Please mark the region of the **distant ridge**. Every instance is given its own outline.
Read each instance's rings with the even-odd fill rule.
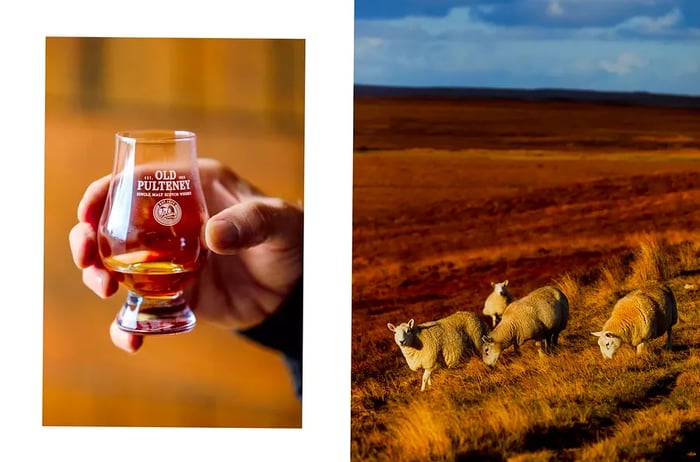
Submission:
[[[600,103],[680,108],[700,108],[700,96],[693,96],[639,92],[624,92],[554,89],[534,89],[530,90],[520,89],[477,88],[461,87],[405,87],[362,85],[354,85],[355,97],[413,97],[426,98],[430,97],[449,98],[498,99],[533,101],[559,101]]]

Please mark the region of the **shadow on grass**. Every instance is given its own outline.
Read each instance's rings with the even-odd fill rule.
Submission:
[[[579,423],[565,427],[556,427],[544,429],[533,429],[525,438],[525,442],[522,449],[529,452],[543,450],[543,449],[558,450],[570,449],[582,447],[586,444],[606,437],[612,435],[614,422],[613,419],[606,417],[595,417],[584,423]]]
[[[458,462],[470,462],[474,461],[487,462],[502,462],[506,460],[501,454],[495,453],[491,453],[484,451],[468,451],[463,453],[457,454],[455,461]]]
[[[692,350],[700,349],[700,343],[696,343],[694,344],[678,344],[672,345],[671,351],[674,352],[686,352]]]
[[[662,377],[652,384],[644,396],[628,400],[621,401],[618,405],[618,409],[622,409],[634,411],[649,407],[655,404],[660,400],[670,395],[679,373],[679,372],[663,377]]]
[[[700,422],[691,422],[682,426],[679,436],[680,440],[671,446],[663,449],[659,456],[655,456],[650,460],[661,461],[687,461],[700,459]]]
[[[614,433],[615,425],[632,413],[655,405],[661,399],[670,395],[676,382],[678,373],[657,379],[641,397],[620,401],[617,406],[618,412],[615,413],[615,420],[610,417],[594,417],[585,422],[563,427],[535,428],[526,435],[522,449],[529,452],[546,449],[555,450],[575,449],[605,438],[611,437]],[[700,423],[693,431],[697,434],[700,427]],[[569,460],[565,458],[561,460]]]

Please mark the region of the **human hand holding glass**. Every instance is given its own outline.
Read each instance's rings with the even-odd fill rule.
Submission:
[[[211,216],[204,227],[204,244],[211,252],[184,295],[189,305],[200,317],[225,328],[246,329],[259,324],[277,310],[281,303],[294,287],[302,274],[303,232],[303,211],[280,199],[268,197],[218,162],[210,159],[199,159],[198,164],[206,205]],[[95,181],[87,189],[78,207],[78,223],[70,232],[70,244],[75,264],[82,269],[84,284],[104,299],[117,292],[122,275],[105,267],[97,250],[97,228],[106,201],[111,175]],[[124,332],[114,322],[110,331],[115,345],[127,351],[134,351],[140,347],[143,337]]]
[[[183,290],[196,275],[206,258],[207,252],[203,244],[202,231],[208,216],[198,172],[195,134],[187,131],[140,130],[116,134],[115,163],[103,211],[97,230],[97,240],[100,257],[105,268],[120,275],[121,282],[130,290],[117,318],[117,326],[126,332],[142,334],[171,334],[190,331],[196,323],[194,314],[185,300]]]

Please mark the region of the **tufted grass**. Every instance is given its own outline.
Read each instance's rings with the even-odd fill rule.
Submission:
[[[660,280],[667,280],[672,276],[673,270],[673,266],[669,252],[664,249],[665,245],[663,241],[656,235],[651,233],[647,233],[638,237],[638,245],[630,268],[631,272],[627,281],[627,287],[629,288],[641,285],[647,281]]]
[[[526,343],[518,356],[508,348],[493,368],[486,367],[478,357],[469,359],[461,367],[433,372],[432,385],[425,393],[419,392],[421,372],[410,372],[395,345],[383,340],[375,355],[353,364],[353,389],[352,460],[420,461],[425,460],[533,460],[538,461],[587,460],[689,460],[698,456],[696,450],[700,427],[700,307],[695,291],[684,287],[695,280],[699,266],[697,256],[700,248],[693,240],[671,244],[655,235],[642,235],[631,253],[616,256],[583,273],[566,273],[554,280],[571,301],[570,324],[560,339],[560,346],[549,356],[539,357],[532,342]],[[667,280],[676,295],[681,319],[674,329],[675,337],[673,351],[663,350],[665,337],[654,340],[647,354],[638,357],[630,346],[624,346],[612,360],[604,360],[590,331],[599,329],[607,318],[615,299],[641,282],[651,279]],[[372,339],[389,337],[388,332],[364,332],[364,342],[372,343]]]

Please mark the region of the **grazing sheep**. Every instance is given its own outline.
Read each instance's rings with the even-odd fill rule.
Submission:
[[[514,301],[514,296],[507,290],[508,280],[498,283],[490,282],[493,290],[485,301],[484,305],[483,314],[492,318],[493,327],[495,327],[497,323],[500,319],[506,307]]]
[[[482,359],[489,367],[496,363],[502,351],[512,345],[516,351],[524,343],[529,340],[535,340],[539,354],[543,355],[542,341],[546,342],[543,349],[548,353],[552,346],[557,345],[559,333],[567,326],[569,309],[568,300],[562,291],[552,286],[546,286],[535,290],[526,296],[511,303],[504,312],[501,320],[491,333],[483,338],[482,347]]]
[[[386,324],[390,331],[394,332],[394,340],[401,350],[411,370],[415,371],[420,368],[424,369],[421,385],[421,391],[425,391],[426,385],[431,385],[430,376],[432,371],[441,366],[452,367],[458,364],[462,358],[471,354],[478,355],[481,348],[482,337],[488,332],[486,326],[477,314],[463,311],[459,311],[451,315],[436,321],[415,325],[413,319],[399,325]]]
[[[622,344],[627,343],[636,349],[637,354],[642,354],[647,343],[653,339],[660,337],[665,333],[667,334],[666,348],[671,350],[672,342],[672,327],[677,321],[678,317],[676,300],[672,291],[667,285],[659,283],[650,283],[623,296],[614,306],[610,317],[605,323],[601,331],[591,333],[596,336],[604,358],[611,359]]]

